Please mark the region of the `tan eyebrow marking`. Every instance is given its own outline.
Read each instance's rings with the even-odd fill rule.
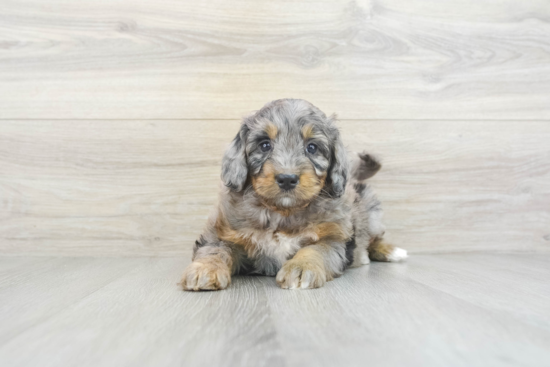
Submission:
[[[268,135],[270,139],[274,140],[276,137],[278,132],[278,128],[271,122],[267,124],[266,128],[266,132]]]
[[[305,125],[302,129],[302,135],[304,139],[305,139],[313,137],[313,128],[312,124],[307,124],[309,125]]]

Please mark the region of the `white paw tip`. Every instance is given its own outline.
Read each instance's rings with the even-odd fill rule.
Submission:
[[[392,252],[388,257],[388,260],[394,262],[403,260],[407,258],[408,256],[407,251],[403,249],[399,248],[395,248]]]

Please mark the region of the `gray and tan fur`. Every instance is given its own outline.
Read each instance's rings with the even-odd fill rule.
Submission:
[[[341,275],[345,268],[369,263],[369,259],[379,261],[398,261],[407,257],[406,251],[383,242],[384,227],[381,222],[381,206],[366,181],[380,169],[380,164],[369,154],[358,154],[350,162],[335,122],[336,115],[328,116],[307,101],[298,99],[280,99],[269,103],[252,115],[244,118],[240,130],[223,157],[219,203],[210,216],[205,230],[194,246],[193,261],[184,272],[181,283],[185,290],[220,290],[229,286],[232,274],[262,274],[275,277],[281,288],[316,288]]]

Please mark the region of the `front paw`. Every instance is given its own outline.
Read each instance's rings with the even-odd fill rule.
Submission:
[[[181,284],[184,290],[189,291],[212,290],[220,290],[225,289],[231,284],[231,275],[228,266],[224,263],[220,261],[194,261],[185,270],[182,277]]]
[[[296,288],[307,289],[323,287],[327,280],[327,275],[323,265],[313,260],[313,261],[306,258],[299,259],[292,259],[285,263],[278,273],[276,277],[277,284],[284,289],[298,289]]]

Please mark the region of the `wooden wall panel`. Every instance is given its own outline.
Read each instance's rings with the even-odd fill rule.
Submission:
[[[86,0],[77,2],[68,0],[2,0],[0,4],[0,119],[236,119],[274,99],[291,97],[307,99],[328,113],[337,112],[344,119],[550,119],[550,6],[547,0],[499,1],[455,0],[442,2],[437,0],[317,1],[267,1],[245,0],[204,2],[173,0]]]
[[[269,1],[91,0],[78,1],[0,0],[0,252],[5,253],[95,255],[169,255],[188,251],[215,200],[222,152],[235,133],[240,118],[274,99],[290,97],[307,99],[327,113],[338,112],[346,140],[352,149],[368,148],[384,158],[384,170],[372,180],[385,205],[389,239],[413,251],[547,251],[550,247],[550,147],[550,6],[547,0],[501,1],[449,0]]]
[[[198,120],[194,121],[166,120],[86,121],[78,120],[0,121],[0,250],[1,254],[70,255],[153,255],[166,256],[187,253],[203,226],[209,211],[216,200],[221,156],[238,129],[239,121]],[[383,203],[389,240],[414,252],[491,251],[549,251],[550,245],[550,124],[545,121],[356,121],[341,120],[340,124],[346,144],[353,150],[368,150],[379,155],[384,163],[382,171],[371,180]]]

